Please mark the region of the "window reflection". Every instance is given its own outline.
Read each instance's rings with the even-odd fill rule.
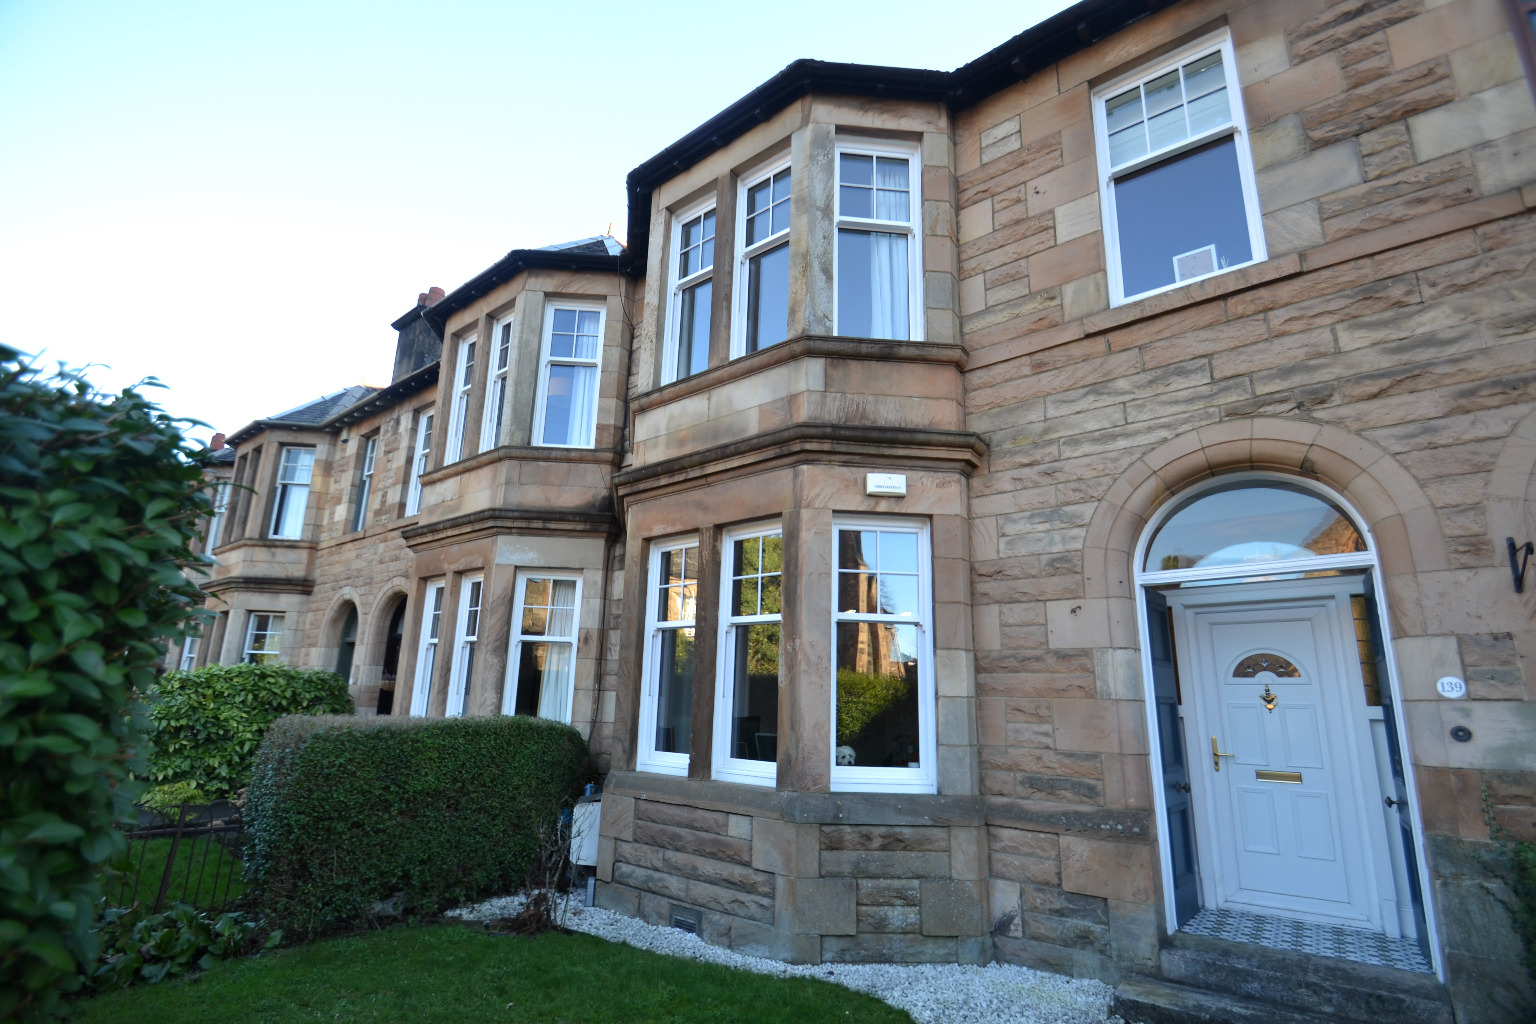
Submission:
[[[1338,506],[1316,495],[1290,485],[1277,483],[1260,485],[1238,485],[1197,496],[1173,514],[1154,534],[1144,566],[1147,572],[1259,563],[1323,555],[1353,553],[1367,550],[1363,536]]]

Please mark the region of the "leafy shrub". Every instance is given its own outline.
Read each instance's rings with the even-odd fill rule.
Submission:
[[[124,847],[115,823],[130,819],[144,723],[131,695],[152,686],[167,637],[181,635],[201,596],[182,569],[202,563],[190,546],[209,507],[196,450],[185,443],[176,422],[131,388],[117,395],[101,395],[75,374],[40,375],[0,345],[0,781],[0,1020],[40,1020],[52,1013],[60,992],[76,990],[98,957],[94,906],[99,897],[98,867]]]
[[[846,669],[839,669],[836,676],[837,694],[837,743],[849,743],[858,737],[872,721],[884,713],[893,705],[906,698],[911,684],[902,676],[862,673]]]
[[[1525,966],[1532,978],[1536,978],[1536,843],[1519,842],[1510,844],[1511,872],[1511,885],[1516,902],[1515,922],[1525,946]]]
[[[242,913],[206,914],[179,902],[160,914],[150,914],[141,907],[102,910],[100,932],[105,960],[92,977],[92,986],[100,990],[112,990],[140,982],[153,983],[191,971],[205,969],[220,960],[276,946],[281,940],[281,932],[268,932]]]
[[[246,854],[247,886],[269,923],[298,938],[368,924],[375,904],[402,892],[410,912],[430,914],[467,900],[515,890],[521,885],[538,849],[540,835],[555,823],[562,807],[575,796],[586,770],[587,746],[574,728],[535,717],[493,717],[438,720],[384,718],[290,717],[275,722],[262,743],[246,809],[250,841]]]
[[[202,805],[209,802],[209,797],[192,782],[175,782],[149,788],[142,797],[140,802],[144,806],[165,815],[174,815],[182,805]]]
[[[355,709],[342,676],[322,670],[302,670],[279,664],[209,665],[191,672],[171,672],[163,676],[150,696],[149,711],[155,749],[151,756],[149,776],[154,783],[188,783],[213,799],[224,797],[248,785],[256,751],[265,730],[279,717],[296,714],[349,714]]]

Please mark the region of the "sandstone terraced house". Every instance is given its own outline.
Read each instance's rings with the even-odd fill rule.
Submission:
[[[1536,841],[1536,572],[1521,574],[1536,531],[1536,68],[1527,0],[1087,0],[951,72],[798,61],[630,173],[628,237],[514,251],[447,295],[434,289],[402,317],[392,384],[343,390],[233,433],[219,465],[208,597],[218,623],[175,663],[276,659],[346,672],[363,709],[402,716],[537,714],[579,727],[605,770],[597,897],[603,905],[783,960],[1017,962],[1115,982],[1127,1020],[1492,1022],[1536,1020],[1507,866],[1512,843]]]

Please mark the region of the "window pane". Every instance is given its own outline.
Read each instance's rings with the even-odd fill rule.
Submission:
[[[839,189],[840,215],[848,217],[857,217],[868,218],[873,216],[873,189],[843,185]]]
[[[872,187],[874,183],[873,163],[874,159],[870,154],[841,154],[839,164],[840,183]]]
[[[864,531],[844,529],[838,531],[839,555],[839,569],[874,569],[878,564],[878,533],[874,531]]]
[[[909,162],[902,158],[879,157],[876,164],[876,184],[877,188],[876,215],[880,220],[907,221],[909,217]]]
[[[893,233],[840,230],[838,234],[838,331],[843,336],[895,339],[909,338],[909,295],[908,236]]]
[[[751,353],[785,340],[787,336],[789,246],[783,245],[755,257],[749,263],[746,351]]]
[[[1108,99],[1105,105],[1107,130],[1111,134],[1140,123],[1143,117],[1143,107],[1139,88],[1135,88]]]
[[[1248,263],[1252,258],[1246,207],[1243,198],[1234,139],[1225,138],[1119,179],[1114,183],[1123,287],[1127,297],[1177,282],[1174,257],[1208,245],[1215,245],[1215,264],[1219,269]]]
[[[777,575],[769,575],[762,578],[760,601],[761,615],[780,614],[782,610],[781,577]]]
[[[675,549],[662,553],[662,578],[663,584],[682,584],[684,567],[683,558],[684,549]]]
[[[917,626],[839,622],[836,631],[836,758],[839,765],[902,767],[919,767],[918,665],[917,656],[918,631]]]
[[[1221,52],[1215,52],[1186,65],[1183,69],[1186,99],[1191,100],[1196,97],[1202,96],[1218,88],[1224,88],[1226,84]]]
[[[525,582],[525,605],[547,605],[549,601],[549,580],[532,577]]]
[[[839,591],[837,611],[841,613],[872,614],[876,612],[876,577],[874,573],[839,572]]]
[[[678,341],[677,362],[675,369],[675,379],[680,379],[702,371],[707,367],[708,359],[712,296],[712,281],[707,280],[682,292]]]
[[[313,449],[287,448],[283,452],[283,456],[278,478],[280,483],[310,484],[312,478],[312,472],[315,453]]]
[[[735,626],[733,686],[732,756],[749,760],[776,761],[777,703],[779,676],[780,625],[775,622]]]
[[[514,714],[557,718],[563,709],[565,694],[571,690],[574,670],[574,662],[571,643],[525,642],[519,647],[516,700]]]
[[[309,487],[305,485],[286,484],[281,487],[279,502],[278,519],[274,533],[276,537],[294,539],[302,537]]]
[[[918,576],[896,575],[881,573],[878,578],[879,610],[881,614],[911,616],[916,616],[918,609]]]
[[[1183,102],[1179,70],[1174,70],[1146,83],[1143,87],[1147,114],[1150,117],[1178,106]]]
[[[1239,486],[1202,495],[1175,513],[1159,529],[1148,549],[1145,569],[1152,571],[1256,563],[1318,555],[1365,552],[1365,540],[1337,506],[1309,492],[1276,483],[1259,486]]]
[[[762,571],[766,573],[779,573],[782,569],[782,552],[783,538],[779,535],[762,537]]]
[[[1218,127],[1229,122],[1231,118],[1226,89],[1223,87],[1191,101],[1188,106],[1191,134],[1197,134]]]
[[[567,334],[574,334],[576,325],[576,311],[567,309],[555,309],[553,316],[553,332]]]
[[[749,616],[759,614],[759,580],[756,576],[743,579],[734,580],[732,585],[733,591],[731,606],[733,615],[744,615]]]
[[[655,749],[659,752],[688,753],[690,749],[689,733],[694,672],[694,630],[690,628],[678,629],[659,630],[659,655]]]
[[[590,366],[552,365],[548,367],[543,443],[563,445],[591,445],[597,379],[597,368]]]
[[[548,611],[547,607],[525,606],[521,629],[522,635],[531,636],[544,636],[548,625]]]
[[[1130,127],[1109,136],[1110,148],[1111,166],[1119,166],[1143,156],[1148,152],[1145,127],[1140,121]]]
[[[1181,141],[1189,135],[1184,113],[1183,107],[1177,107],[1148,119],[1147,126],[1150,149],[1154,151]]]
[[[918,539],[916,534],[910,533],[880,531],[878,537],[878,568],[882,573],[891,572],[914,573],[918,572]]]

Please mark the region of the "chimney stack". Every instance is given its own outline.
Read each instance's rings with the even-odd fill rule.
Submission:
[[[441,287],[435,286],[431,286],[427,292],[420,293],[418,297],[418,306],[430,307],[434,306],[442,300],[445,296],[445,292]]]
[[[226,434],[221,432],[213,435],[208,446],[210,451],[218,451],[225,448]]]

